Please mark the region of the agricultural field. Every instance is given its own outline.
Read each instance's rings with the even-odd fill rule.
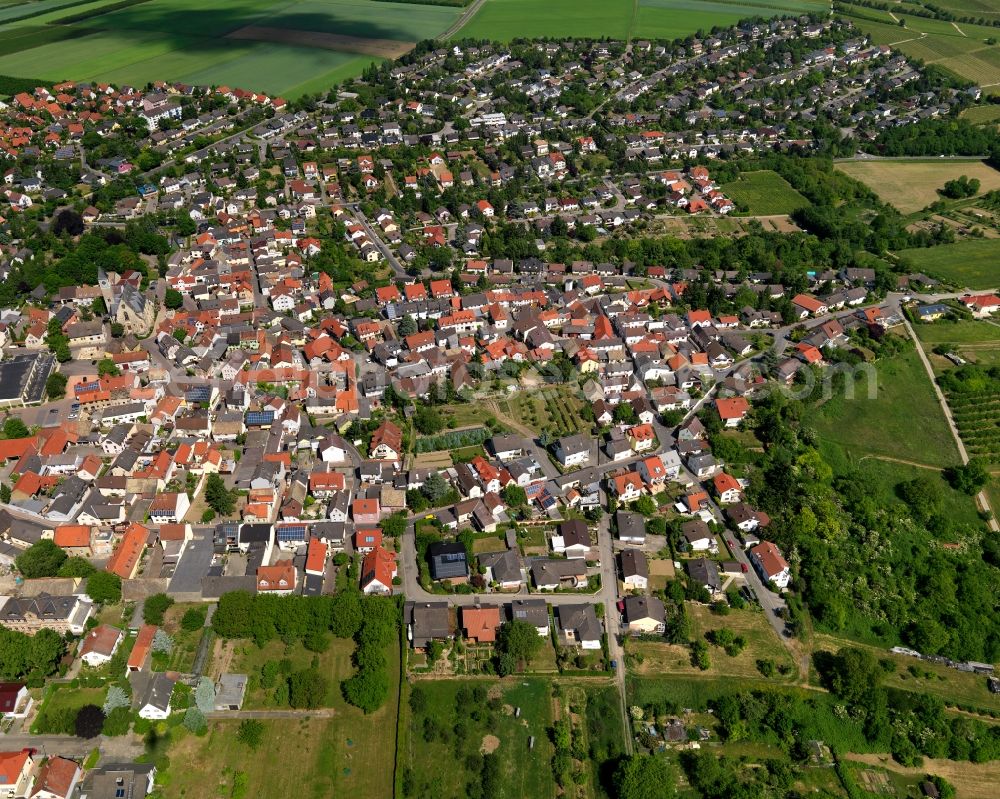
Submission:
[[[401,747],[400,758],[405,770],[403,781],[412,788],[406,795],[423,796],[433,787],[433,795],[442,799],[459,799],[473,793],[466,788],[470,782],[490,782],[493,789],[487,795],[530,797],[553,796],[556,790],[551,763],[554,751],[549,732],[553,722],[552,681],[545,679],[529,678],[503,681],[418,680],[410,687],[401,711],[409,722],[405,726],[405,745]]]
[[[935,64],[984,87],[986,93],[996,93],[1000,86],[1000,45],[985,43],[989,39],[997,39],[997,28],[961,23],[952,24],[946,21],[906,15],[905,6],[890,15],[888,12],[847,5],[851,12],[844,15],[870,36],[874,44],[891,45],[908,56],[921,59],[928,64]],[[896,21],[901,18],[906,22],[902,28]]]
[[[1000,269],[996,266],[1000,260],[1000,239],[969,239],[946,245],[900,251],[897,255],[906,260],[913,270],[924,272],[933,277],[939,278],[961,287],[977,290],[995,288],[1000,282]]]
[[[746,206],[748,214],[765,216],[789,214],[808,205],[808,201],[781,176],[770,170],[742,173],[736,181],[721,186],[720,190],[740,206]]]
[[[556,0],[543,4],[530,0],[486,0],[483,6],[454,37],[488,38],[505,41],[520,37],[564,36],[605,37],[620,39],[669,39],[682,38],[701,30],[706,32],[717,26],[728,26],[752,16],[768,17],[827,10],[829,5],[815,0],[745,0],[733,3],[709,0],[587,0]]]
[[[43,2],[30,5],[44,14],[3,22],[12,9],[0,7],[0,74],[44,80],[101,80],[140,86],[157,79],[252,88],[290,97],[326,90],[338,82],[361,73],[371,62],[402,55],[417,41],[441,34],[458,16],[458,8],[365,0],[312,0],[291,7],[273,2],[253,8],[228,0],[208,8],[191,0],[148,0],[122,7],[112,0],[99,0],[70,6]]]
[[[981,458],[991,463],[1000,462],[1000,426],[996,423],[1000,416],[1000,390],[988,389],[981,392],[965,394],[953,393],[945,393],[957,429],[970,458]]]
[[[945,467],[959,462],[958,452],[931,384],[915,349],[911,348],[896,357],[878,363],[874,382],[875,397],[869,398],[869,381],[862,375],[854,382],[854,398],[847,398],[842,391],[834,390],[833,395],[813,412],[809,424],[814,427],[821,442],[827,442],[839,448],[849,458],[880,456],[934,466]],[[921,436],[913,436],[913,423],[920,419]]]
[[[875,161],[846,161],[837,163],[837,169],[871,188],[885,202],[894,206],[903,214],[915,213],[941,198],[937,191],[948,181],[964,175],[979,180],[981,185],[980,194],[1000,187],[1000,172],[978,160],[953,160],[914,159],[910,160]]]
[[[961,118],[966,120],[973,124],[980,124],[995,123],[1000,121],[1000,105],[983,105],[967,108],[960,114]]]

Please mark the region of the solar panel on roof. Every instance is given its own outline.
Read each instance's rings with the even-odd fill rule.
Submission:
[[[277,536],[279,541],[304,540],[306,537],[306,527],[303,525],[283,525],[277,529]]]
[[[185,399],[189,402],[208,402],[211,396],[211,392],[209,386],[199,386],[188,389],[185,393]]]
[[[274,419],[274,411],[251,411],[247,413],[246,422],[249,425],[263,425],[273,423]]]

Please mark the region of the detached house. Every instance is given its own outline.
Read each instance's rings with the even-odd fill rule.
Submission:
[[[766,541],[750,549],[750,557],[754,567],[764,581],[772,583],[780,589],[786,589],[791,578],[789,565],[775,544]]]

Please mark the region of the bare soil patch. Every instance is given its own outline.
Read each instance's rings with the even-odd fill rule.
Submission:
[[[236,30],[228,34],[226,38],[304,46],[341,51],[390,59],[397,59],[414,48],[415,43],[387,39],[367,38],[321,32],[278,28],[250,25]]]
[[[499,738],[493,735],[487,735],[483,737],[481,748],[481,753],[485,755],[491,754],[499,748],[500,744]]]

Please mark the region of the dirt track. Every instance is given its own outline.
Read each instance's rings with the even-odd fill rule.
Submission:
[[[341,51],[390,59],[398,58],[413,49],[416,43],[384,39],[366,38],[320,32],[277,28],[250,25],[236,30],[228,34],[226,38],[304,46]]]

